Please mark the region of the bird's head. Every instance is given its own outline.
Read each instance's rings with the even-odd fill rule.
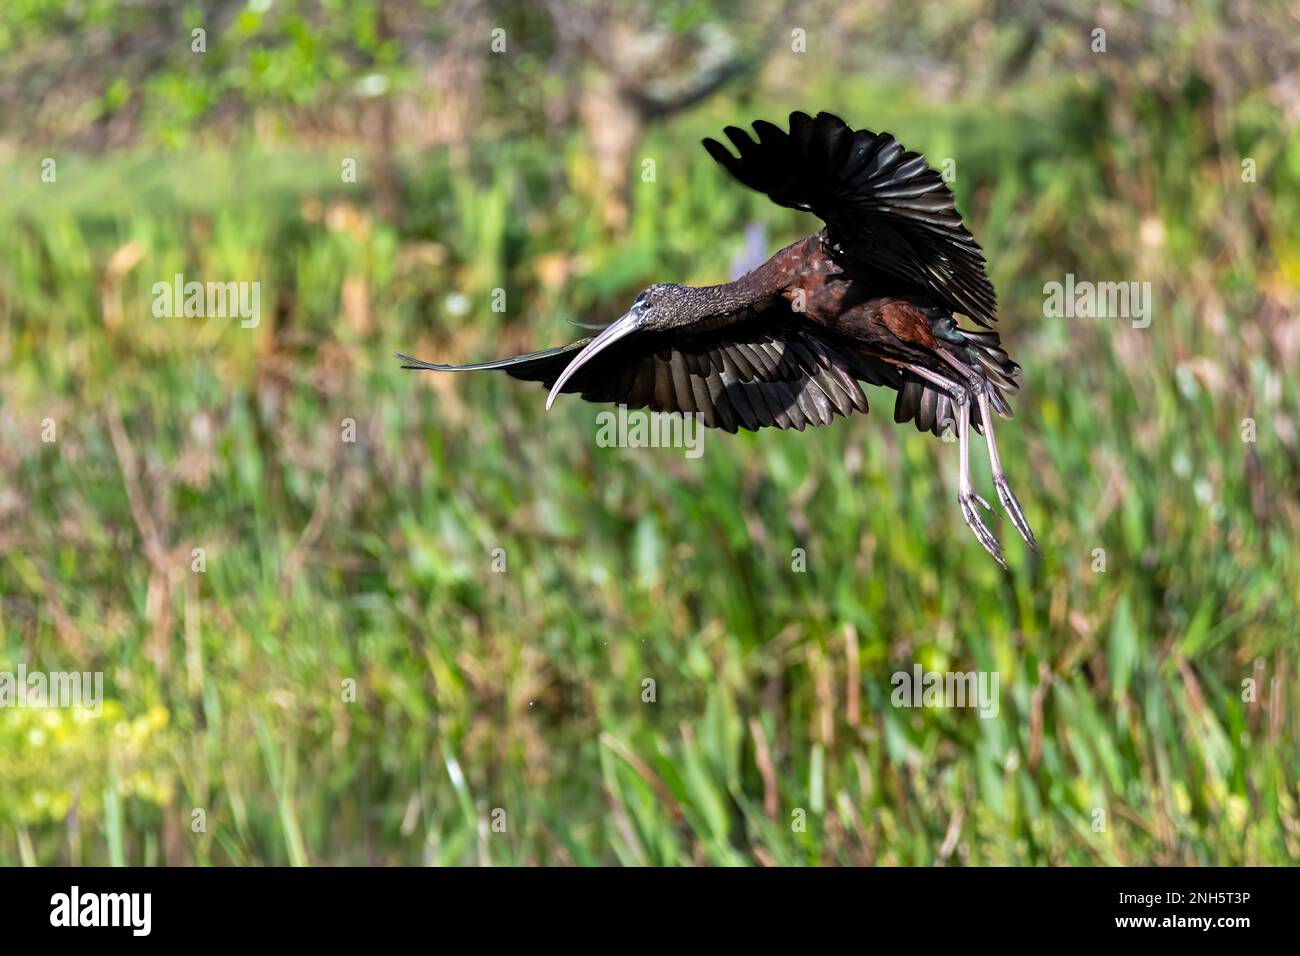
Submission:
[[[656,331],[670,328],[674,323],[675,306],[679,303],[684,287],[674,283],[656,283],[643,290],[635,299],[625,315],[619,322],[626,321],[640,331]]]

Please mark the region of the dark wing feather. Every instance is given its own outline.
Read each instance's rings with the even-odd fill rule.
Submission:
[[[812,212],[825,222],[832,250],[860,269],[888,274],[932,295],[938,302],[988,328],[996,319],[996,296],[987,275],[984,255],[957,213],[952,192],[921,155],[903,148],[891,134],[851,129],[839,117],[823,112],[814,118],[799,111],[791,114],[789,133],[761,119],[753,124],[758,140],[737,126],[724,129],[739,155],[712,139],[702,141],[709,153],[745,185],[764,193],[780,205]]]
[[[858,353],[821,330],[797,321],[781,305],[760,315],[726,327],[702,333],[659,332],[633,336],[597,354],[568,381],[563,390],[595,403],[617,403],[665,412],[698,412],[704,425],[732,432],[770,427],[802,429],[808,425],[830,424],[834,417],[869,411],[867,400],[858,382],[901,387],[901,372],[886,363]],[[445,371],[493,369],[550,387],[589,338],[566,345],[498,361],[461,366],[435,365],[399,354],[405,368]]]

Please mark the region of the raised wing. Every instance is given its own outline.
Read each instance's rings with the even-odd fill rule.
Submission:
[[[988,328],[996,319],[996,295],[987,276],[984,254],[957,214],[953,193],[920,154],[904,149],[891,134],[851,129],[839,117],[822,111],[815,119],[802,112],[791,113],[789,133],[762,119],[752,124],[759,141],[738,127],[725,127],[725,133],[739,152],[739,157],[713,139],[702,140],[710,154],[744,184],[765,194],[780,205],[812,212],[826,223],[832,247],[852,264],[864,270],[889,274],[926,292],[938,302]]]
[[[635,336],[610,346],[577,371],[561,390],[595,403],[609,402],[666,412],[700,413],[703,424],[730,432],[773,427],[803,430],[806,426],[829,424],[836,416],[869,411],[859,381],[899,388],[903,378],[897,369],[874,358],[861,355],[812,328],[793,322],[773,321],[770,314],[707,333],[658,332]],[[433,365],[399,354],[406,368],[446,371],[496,369],[523,380],[538,381],[550,388],[577,353],[591,340],[585,339],[567,345],[494,362],[462,366]]]

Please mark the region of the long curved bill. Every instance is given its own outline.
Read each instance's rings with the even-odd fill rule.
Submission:
[[[637,317],[629,312],[612,323],[591,340],[573,359],[565,368],[553,385],[548,395],[546,406],[548,410],[568,380],[585,364],[600,351],[637,331],[639,327]]]

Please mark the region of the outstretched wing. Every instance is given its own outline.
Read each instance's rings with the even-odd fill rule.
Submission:
[[[761,119],[753,124],[759,141],[740,128],[727,126],[724,131],[739,152],[739,157],[713,139],[702,140],[710,154],[744,184],[765,194],[780,205],[812,212],[826,223],[832,246],[851,263],[864,270],[887,273],[929,293],[938,302],[988,328],[996,319],[996,295],[987,276],[984,254],[957,214],[953,193],[920,154],[904,149],[891,134],[851,129],[840,118],[824,111],[814,119],[801,112],[791,113],[789,133]]]
[[[803,429],[807,426],[829,424],[836,416],[869,411],[859,381],[899,388],[903,378],[896,368],[834,341],[817,329],[775,318],[770,311],[762,316],[706,333],[659,332],[633,336],[597,354],[565,383],[562,392],[579,393],[584,400],[666,412],[700,413],[703,424],[732,432],[770,427]],[[562,347],[535,352],[499,361],[461,366],[434,365],[399,354],[406,368],[448,371],[495,369],[524,380],[543,382],[549,389],[574,357],[591,339],[584,339]]]

